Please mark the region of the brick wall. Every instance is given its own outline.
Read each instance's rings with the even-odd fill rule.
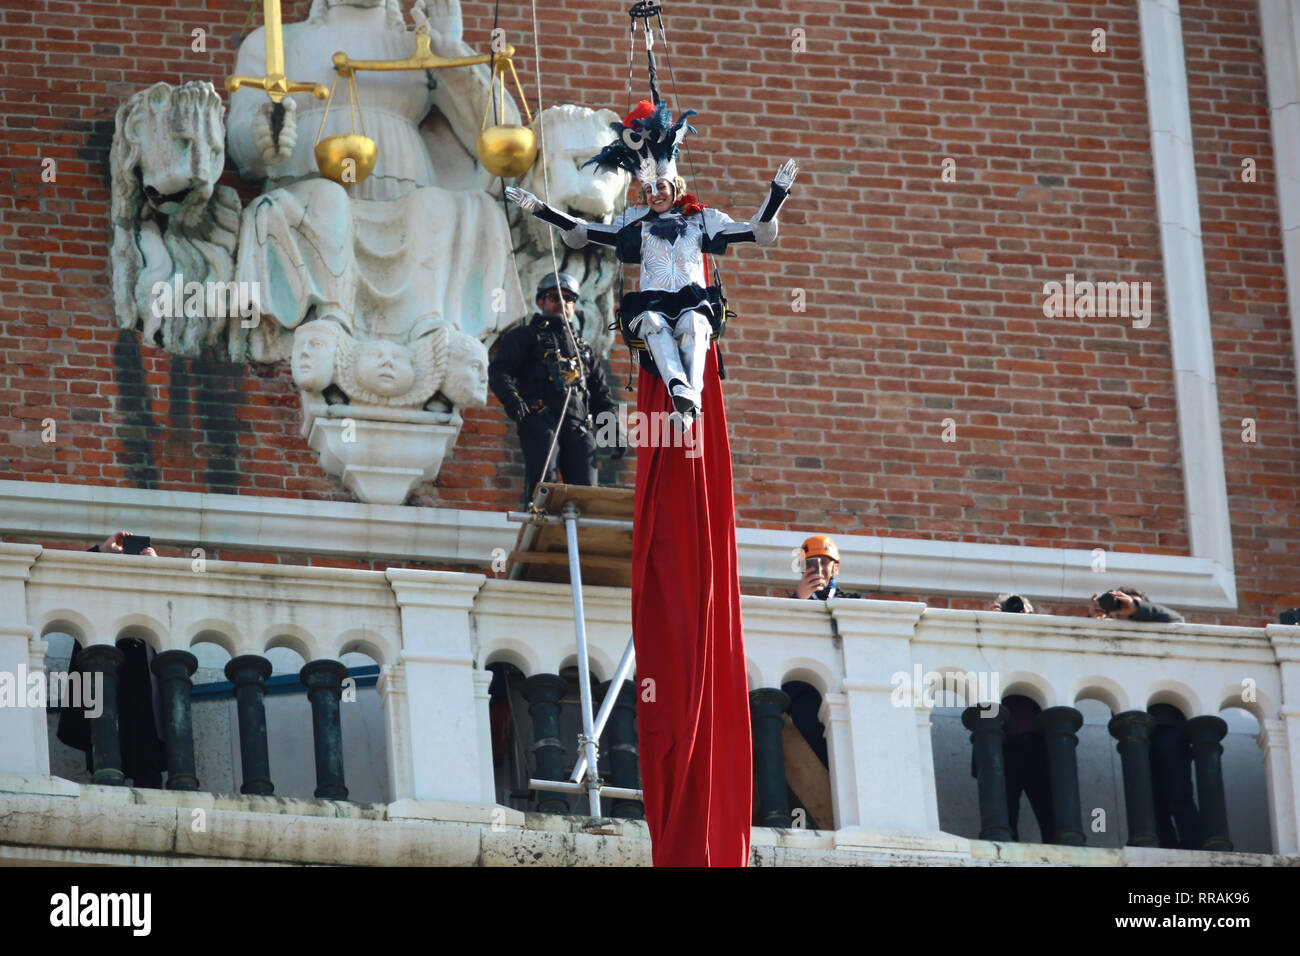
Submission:
[[[739,519],[749,526],[1185,555],[1185,510],[1136,4],[1130,3],[726,1],[667,5],[671,61],[661,55],[662,88],[701,113],[685,170],[700,198],[741,218],[753,213],[778,162],[793,155],[803,168],[776,247],[743,247],[727,258],[728,293],[738,314],[724,343]],[[117,104],[149,83],[207,78],[221,86],[249,7],[245,2],[74,3],[39,0],[0,14],[6,72],[0,80],[0,120],[9,149],[0,159],[0,350],[0,478],[348,500],[298,436],[297,397],[287,370],[176,358],[116,329],[108,286],[108,151]],[[1239,592],[1240,613],[1196,618],[1252,624],[1300,601],[1300,441],[1257,14],[1253,0],[1189,0],[1182,8]],[[626,5],[600,0],[539,4],[543,100],[626,107]],[[415,492],[412,504],[499,509],[516,503],[523,470],[513,433],[497,404],[472,414],[437,482]],[[1143,330],[1124,319],[1044,318],[1043,283],[1078,278],[1152,282],[1154,320]],[[528,4],[501,3],[501,25],[524,54],[518,63],[530,97],[538,80]],[[469,43],[486,50],[493,4],[463,3]],[[285,22],[304,19],[308,0],[284,0]],[[1091,52],[1091,30],[1107,29],[1107,53]],[[207,29],[207,54],[190,50],[193,28]],[[1258,442],[1241,441],[1241,419],[1257,421]],[[41,182],[41,160],[57,160],[57,182]],[[1241,159],[1256,161],[1257,182],[1241,182]],[[613,378],[624,381],[627,353],[615,350]],[[42,420],[56,420],[58,440],[41,442]],[[606,468],[606,480],[632,481],[626,466]],[[955,161],[955,182],[941,181],[943,159]],[[255,195],[229,168],[223,181]]]

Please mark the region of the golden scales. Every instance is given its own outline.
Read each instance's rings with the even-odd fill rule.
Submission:
[[[416,30],[416,52],[406,59],[374,61],[353,60],[341,51],[332,55],[336,76],[328,91],[323,84],[292,82],[284,74],[280,0],[264,0],[266,71],[265,77],[228,76],[225,86],[230,93],[244,86],[265,90],[273,103],[279,103],[287,93],[307,92],[327,101],[315,145],[316,161],[323,176],[344,185],[362,182],[374,169],[379,146],[366,135],[356,85],[356,71],[429,70],[492,63],[493,74],[482,126],[476,145],[479,161],[493,175],[506,178],[519,176],[533,165],[539,148],[536,135],[529,127],[512,124],[486,124],[499,77],[500,103],[504,111],[505,71],[509,69],[530,124],[533,120],[512,62],[515,48],[510,44],[500,53],[462,57],[444,58],[432,53],[427,21]],[[353,132],[320,139],[339,75],[347,79]],[[356,131],[359,117],[362,132]]]

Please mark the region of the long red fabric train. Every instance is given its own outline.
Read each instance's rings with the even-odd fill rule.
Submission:
[[[731,456],[715,350],[709,350],[700,420],[694,426],[695,448],[638,448],[637,457],[632,585],[632,616],[635,647],[641,772],[654,866],[747,866],[752,812],[752,746],[738,575]],[[640,370],[637,410],[648,415],[670,408],[665,385],[656,375]]]

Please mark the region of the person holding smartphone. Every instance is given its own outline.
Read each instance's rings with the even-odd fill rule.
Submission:
[[[119,531],[108,536],[105,541],[88,549],[92,552],[137,554],[146,556],[157,557],[157,553],[151,546],[151,540],[149,536],[134,535],[126,531]]]
[[[842,591],[838,587],[836,579],[840,564],[840,557],[837,547],[828,535],[814,535],[805,540],[801,546],[803,556],[803,573],[795,592],[791,596],[803,600],[810,599],[827,600],[832,597],[847,598],[861,598],[861,594]]]

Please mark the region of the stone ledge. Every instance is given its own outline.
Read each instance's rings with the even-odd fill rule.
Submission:
[[[280,552],[404,562],[438,562],[486,570],[495,548],[512,548],[518,531],[500,512],[125,488],[58,482],[54,493],[49,482],[0,480],[0,510],[5,511],[4,533],[39,537],[93,539],[112,527],[148,528],[156,540],[182,546]],[[845,562],[844,587],[888,593],[965,595],[994,593],[1009,586],[1038,600],[1076,601],[1095,590],[1091,551],[844,534],[835,536]],[[1196,557],[1118,553],[1107,555],[1110,577],[1135,583],[1181,609],[1223,611],[1237,606],[1233,569],[1214,555]],[[744,585],[791,586],[790,556],[802,537],[796,532],[738,527],[738,571]],[[1188,520],[1205,523],[1205,516],[1194,511]]]
[[[424,865],[447,866],[649,866],[652,858],[645,822],[619,819],[611,824],[612,834],[583,832],[584,817],[525,814],[503,807],[450,804],[446,810],[492,823],[398,817],[381,805],[87,786],[52,793],[59,778],[28,777],[26,793],[0,789],[0,819],[4,819],[0,861],[17,865]],[[754,866],[1005,866],[1009,865],[1138,866],[1300,866],[1300,858],[1238,853],[1193,852],[1135,848],[1113,849],[994,843],[934,832],[920,833],[859,828],[836,832],[755,828],[751,861]],[[435,811],[435,802],[405,801],[397,805],[402,813]],[[0,777],[0,787],[18,785],[17,774]],[[106,791],[116,791],[123,799],[106,799]]]

